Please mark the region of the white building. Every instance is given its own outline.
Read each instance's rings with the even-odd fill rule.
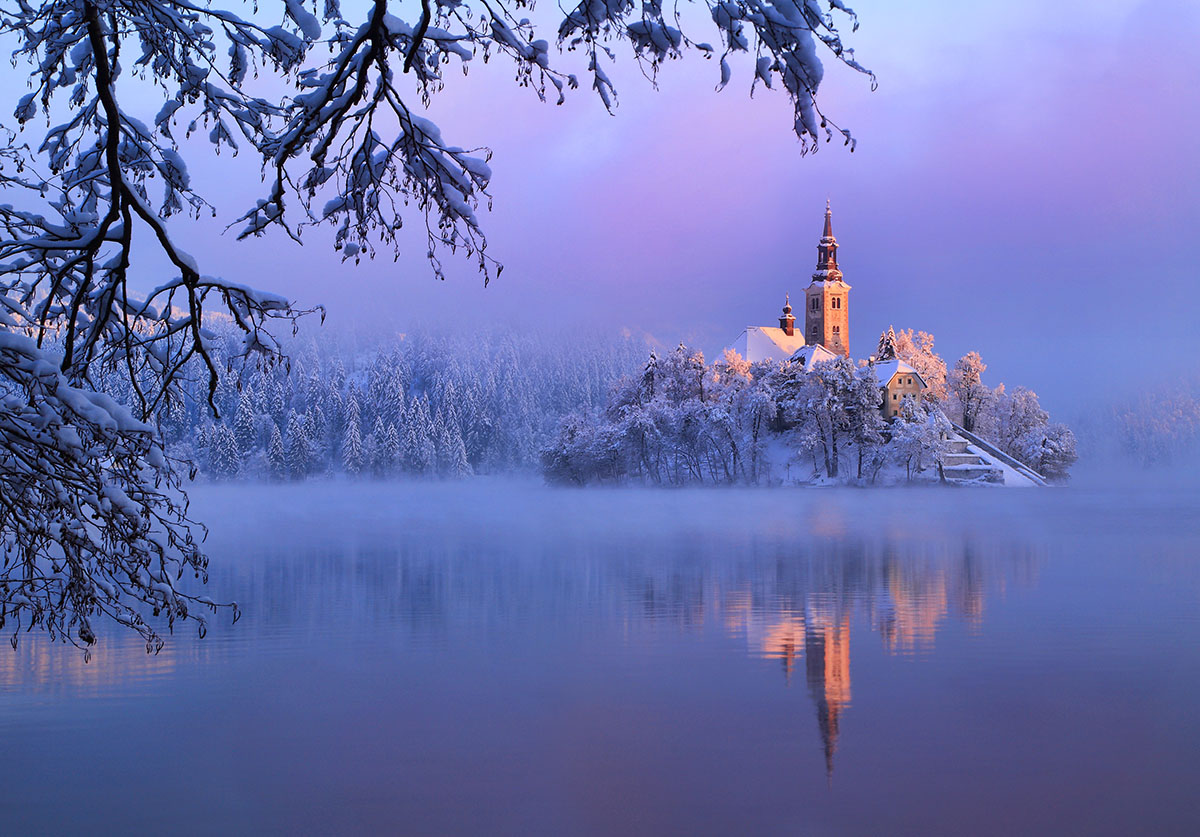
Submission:
[[[805,346],[804,336],[794,328],[795,320],[789,300],[786,296],[779,327],[763,326],[748,326],[728,348],[734,350],[745,360],[751,362],[769,361],[778,362],[791,358],[797,351]]]

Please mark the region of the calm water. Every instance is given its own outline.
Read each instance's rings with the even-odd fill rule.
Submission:
[[[153,658],[130,636],[108,635],[86,666],[79,652],[25,636],[15,653],[0,645],[0,829],[6,833],[350,833],[594,834],[1198,833],[1200,826],[1200,496],[1195,492],[979,491],[578,491],[482,481],[461,485],[226,486],[195,489],[194,510],[211,523],[212,595],[240,600],[246,617],[199,640],[188,631]]]

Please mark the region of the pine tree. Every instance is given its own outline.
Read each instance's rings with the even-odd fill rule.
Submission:
[[[243,389],[239,397],[234,422],[233,430],[239,451],[243,456],[247,456],[257,448],[257,433],[252,395],[248,389]]]
[[[448,477],[459,478],[470,476],[472,472],[462,434],[456,422],[443,426],[444,436],[442,443],[444,452],[442,458],[444,465],[443,474]]]
[[[645,401],[651,400],[655,397],[656,383],[656,378],[658,366],[658,359],[655,351],[652,349],[648,359],[643,369],[642,378],[642,395]]]
[[[425,474],[432,473],[436,466],[436,447],[433,435],[434,431],[429,413],[427,400],[423,396],[410,403],[410,416],[407,424],[403,447],[405,468],[413,474]]]
[[[282,480],[288,478],[288,463],[282,436],[278,426],[273,423],[267,452],[268,464],[271,477],[277,480]]]
[[[385,431],[380,449],[381,472],[386,475],[393,475],[398,468],[402,455],[402,444],[399,432],[394,424],[389,424]]]
[[[875,357],[876,361],[883,361],[892,360],[897,358],[897,338],[893,327],[889,324],[889,328],[881,334],[878,345]]]
[[[205,422],[198,426],[195,433],[193,447],[197,454],[201,468],[206,471],[210,468],[210,441],[213,429],[211,423]]]
[[[232,479],[238,475],[241,464],[241,457],[234,432],[224,424],[218,424],[214,428],[210,438],[210,473],[217,479]]]
[[[367,443],[367,448],[369,455],[369,460],[372,473],[376,476],[385,476],[388,469],[386,445],[385,443],[386,429],[383,424],[382,417],[377,417]]]
[[[348,475],[357,476],[363,470],[364,460],[364,453],[358,418],[357,409],[350,414],[348,419],[342,445],[342,463],[343,469]]]
[[[312,463],[312,457],[304,419],[294,410],[289,415],[286,437],[286,457],[288,474],[292,479],[301,480],[308,476]]]
[[[327,427],[323,409],[318,405],[311,407],[306,411],[304,419],[304,429],[308,442],[310,461],[310,471],[321,471],[327,463]]]

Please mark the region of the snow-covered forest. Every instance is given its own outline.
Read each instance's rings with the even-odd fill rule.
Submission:
[[[508,331],[463,334],[422,332],[377,339],[343,339],[327,334],[299,338],[287,347],[289,363],[264,367],[223,364],[214,400],[219,413],[215,418],[207,408],[204,376],[199,368],[185,386],[185,396],[161,410],[158,417],[169,456],[190,462],[200,475],[215,479],[300,479],[332,473],[381,477],[404,475],[455,477],[535,468],[543,441],[552,436],[561,416],[575,409],[602,403],[612,381],[636,368],[645,355],[645,344],[631,338],[540,336]],[[237,335],[230,328],[217,342],[222,360],[237,355]],[[118,400],[128,397],[124,375],[105,378],[104,389]]]
[[[768,484],[837,481],[875,484],[936,479],[952,419],[1052,478],[1063,479],[1076,454],[1073,433],[1063,425],[1051,423],[1032,390],[983,384],[986,365],[972,352],[948,370],[928,333],[892,330],[882,336],[877,356],[898,356],[918,369],[929,384],[922,403],[912,403],[891,423],[881,417],[879,385],[873,367],[842,358],[807,369],[799,362],[749,364],[731,351],[714,363],[681,343],[675,350],[650,350],[644,341],[628,337],[548,335],[499,330],[468,335],[422,332],[368,339],[323,335],[296,338],[288,348],[288,363],[266,367],[223,363],[215,395],[218,417],[207,409],[203,369],[188,378],[184,397],[171,402],[157,415],[169,456],[190,463],[201,478],[297,480],[335,474],[365,478],[419,476],[448,478],[540,470],[550,482],[581,483],[626,481],[653,484]],[[120,402],[129,398],[124,377],[117,375],[104,380],[104,390]],[[236,335],[229,329],[218,352],[237,357]]]
[[[1179,381],[1167,386],[1145,389],[1136,396],[1118,403],[1112,409],[1112,420],[1109,434],[1118,452],[1147,467],[1175,464],[1185,461],[1190,467],[1200,449],[1200,378],[1189,381]]]
[[[890,330],[880,337],[876,358],[900,358],[916,368],[929,385],[920,403],[910,403],[889,423],[882,418],[880,384],[873,366],[842,358],[807,367],[799,361],[749,363],[730,350],[713,365],[684,345],[662,357],[652,354],[639,375],[620,380],[603,406],[578,410],[564,420],[557,440],[543,453],[547,479],[576,483],[634,481],[658,484],[773,484],[783,482],[844,481],[866,484],[939,478],[951,420],[993,441],[1000,449],[1054,479],[1064,479],[1076,458],[1074,434],[1064,425],[1050,422],[1035,393],[1025,388],[988,387],[981,378],[987,367],[975,352],[967,354],[948,371],[928,333]]]

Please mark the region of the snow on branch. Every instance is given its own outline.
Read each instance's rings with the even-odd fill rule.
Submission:
[[[516,84],[560,103],[579,79],[556,64],[578,50],[604,107],[617,106],[611,70],[623,47],[649,77],[693,48],[707,57],[717,51],[692,31],[694,24],[715,27],[722,86],[730,80],[734,55],[753,55],[753,82],[782,87],[792,102],[802,151],[841,133],[817,108],[822,47],[853,69],[865,72],[842,42],[834,18],[857,21],[840,0],[823,9],[816,0],[728,0],[666,10],[660,0],[585,0],[561,12],[555,59],[536,24],[521,15],[527,1],[371,0],[358,23],[347,19],[337,0],[291,0],[235,10],[185,0],[0,0],[0,30],[16,66],[28,70],[28,89],[13,95],[11,122],[0,121],[0,261],[0,396],[12,403],[0,429],[0,483],[5,489],[0,541],[6,575],[0,594],[0,624],[41,625],[88,644],[98,612],[157,637],[136,614],[138,602],[170,620],[193,616],[169,581],[169,569],[201,568],[204,562],[187,533],[183,507],[158,489],[174,480],[153,434],[88,396],[98,375],[121,374],[131,414],[141,423],[163,415],[201,380],[213,415],[220,375],[211,318],[225,316],[242,335],[227,362],[287,365],[270,326],[292,324],[303,314],[282,297],[212,275],[170,235],[174,224],[214,211],[189,167],[179,142],[205,139],[215,154],[251,153],[261,161],[265,192],[231,224],[241,238],[277,230],[299,241],[304,227],[330,223],[344,260],[375,255],[381,245],[399,255],[398,232],[413,211],[424,221],[428,262],[441,278],[443,253],[465,253],[488,281],[503,269],[489,254],[479,209],[490,206],[490,151],[454,145],[422,111],[446,84],[447,72],[503,56],[512,65]],[[129,283],[135,235],[159,250],[171,267],[149,294],[134,294]],[[144,114],[147,88],[160,95]]]
[[[221,607],[177,587],[184,574],[205,581],[206,562],[187,516],[186,501],[153,429],[106,395],[70,385],[55,361],[30,338],[0,330],[0,628],[15,647],[21,632],[42,628],[52,637],[85,646],[96,642],[97,620],[110,619],[143,635],[149,651],[160,650],[164,641],[147,616],[161,617],[172,630],[177,622],[194,622],[203,635],[209,614]]]

